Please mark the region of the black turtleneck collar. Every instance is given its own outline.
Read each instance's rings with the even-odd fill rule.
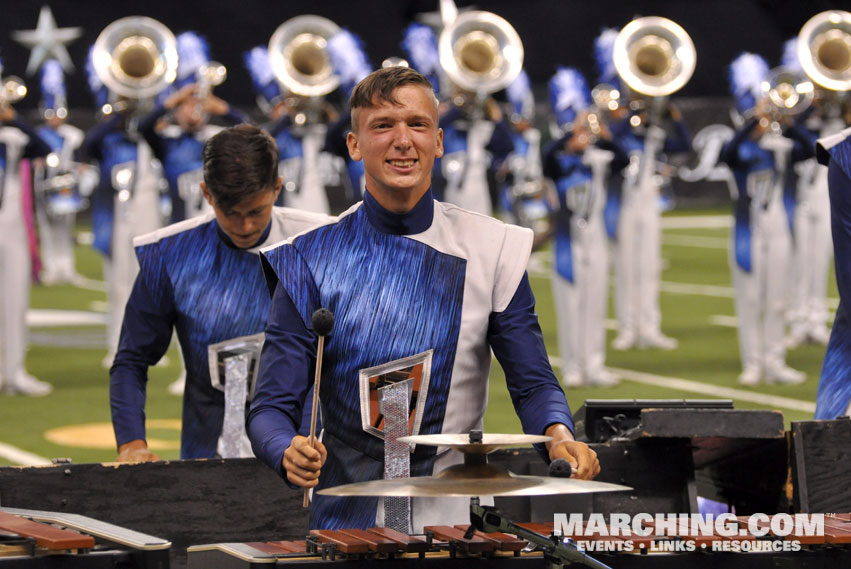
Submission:
[[[417,204],[408,212],[401,214],[394,213],[382,207],[368,191],[364,192],[363,205],[369,223],[377,230],[383,233],[398,235],[411,235],[421,233],[428,229],[432,224],[434,212],[433,195],[430,187]]]
[[[267,240],[270,234],[272,226],[272,219],[263,232],[257,242],[247,248],[238,248],[220,226],[214,217],[214,226],[219,237],[229,248],[241,250],[249,250],[257,247]]]

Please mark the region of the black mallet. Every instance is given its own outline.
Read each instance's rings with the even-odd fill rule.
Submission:
[[[334,316],[332,312],[325,308],[319,308],[313,314],[311,320],[311,327],[318,337],[317,354],[316,358],[314,392],[313,396],[311,421],[308,442],[312,448],[315,444],[315,434],[318,410],[319,396],[321,377],[322,360],[325,336],[329,334],[334,325]],[[304,488],[304,494],[303,507],[308,507],[310,502],[309,495],[309,488]]]

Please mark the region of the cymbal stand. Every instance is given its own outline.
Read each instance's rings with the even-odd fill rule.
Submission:
[[[521,527],[509,520],[494,507],[490,506],[481,506],[478,497],[472,497],[470,507],[471,525],[465,537],[471,537],[474,531],[510,533],[537,545],[542,549],[545,559],[549,561],[551,569],[561,569],[566,565],[577,563],[596,569],[611,569],[608,565],[596,560],[581,550],[572,542],[565,542],[562,537],[555,534],[549,537]]]

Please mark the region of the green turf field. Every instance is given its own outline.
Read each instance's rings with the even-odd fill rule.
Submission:
[[[679,339],[679,348],[672,352],[649,351],[607,352],[607,366],[625,371],[625,379],[619,387],[571,389],[566,393],[572,409],[577,409],[586,398],[734,398],[736,408],[768,408],[782,411],[787,422],[811,418],[824,346],[804,346],[788,353],[788,364],[807,373],[807,382],[797,386],[740,387],[736,381],[740,368],[736,331],[728,321],[734,316],[731,281],[727,261],[728,228],[675,223],[680,216],[726,215],[718,211],[676,212],[665,217],[678,227],[664,230],[663,243],[664,266],[661,301],[664,333]],[[114,441],[109,438],[108,372],[100,365],[107,351],[102,346],[103,324],[72,327],[33,327],[27,362],[30,373],[53,384],[54,393],[42,398],[0,396],[0,465],[28,464],[59,457],[70,458],[76,463],[114,460]],[[167,394],[167,387],[179,374],[177,350],[171,349],[168,364],[151,369],[148,396],[149,439],[159,445],[162,458],[178,458],[180,398]],[[100,258],[87,245],[77,247],[78,271],[93,282],[86,288],[67,286],[35,286],[32,291],[31,308],[103,312],[105,307]],[[537,253],[530,275],[544,336],[551,355],[557,357],[555,323],[549,276],[540,270],[550,265],[547,252]],[[506,391],[502,373],[496,362],[491,374],[490,403],[485,422],[486,432],[519,432],[520,428]],[[831,276],[829,297],[837,299],[835,283]]]

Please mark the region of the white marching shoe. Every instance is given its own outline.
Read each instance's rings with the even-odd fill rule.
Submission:
[[[644,348],[667,350],[675,350],[678,346],[678,341],[675,339],[667,336],[658,330],[647,334],[641,335],[639,339],[639,347]]]
[[[6,391],[12,394],[16,394],[36,397],[45,396],[51,393],[53,389],[51,384],[37,379],[24,371],[19,371],[15,376],[13,381],[6,385]]]
[[[580,373],[576,372],[566,372],[562,378],[561,383],[564,388],[575,388],[584,386],[585,383],[583,377]]]
[[[760,383],[762,374],[758,367],[746,367],[738,377],[738,384],[745,386],[754,386]]]
[[[603,387],[612,387],[617,386],[620,382],[620,378],[612,372],[604,368],[600,368],[599,370],[588,373],[588,384],[592,386]]]
[[[788,384],[800,384],[806,381],[806,373],[794,369],[784,364],[778,365],[766,366],[765,375],[767,383]]]
[[[631,332],[620,332],[617,337],[613,340],[612,344],[612,348],[619,351],[624,351],[629,350],[635,347],[635,335]]]

